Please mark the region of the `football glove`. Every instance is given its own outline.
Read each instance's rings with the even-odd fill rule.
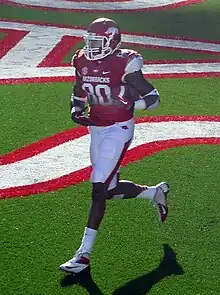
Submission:
[[[94,126],[96,125],[95,122],[93,122],[90,118],[85,116],[84,113],[85,109],[80,111],[76,111],[74,106],[71,111],[71,117],[74,122],[83,126]]]

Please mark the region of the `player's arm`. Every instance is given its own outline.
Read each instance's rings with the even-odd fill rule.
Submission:
[[[91,118],[86,117],[84,113],[85,109],[86,95],[82,88],[82,79],[77,70],[76,69],[75,76],[76,78],[75,83],[73,87],[73,90],[70,101],[70,105],[71,117],[74,122],[81,125],[86,126],[91,126],[96,124],[94,122],[89,119]]]
[[[134,88],[138,91],[140,95],[140,99],[136,99],[134,107],[136,111],[137,110],[154,109],[160,105],[160,97],[158,92],[157,89],[155,89],[153,85],[145,79],[141,70],[143,66],[143,60],[141,56],[140,55],[136,55],[127,65],[123,79],[125,82]]]
[[[71,113],[76,112],[82,112],[85,108],[86,97],[84,92],[82,89],[82,83],[81,78],[78,73],[77,70],[75,76],[76,78],[75,83],[73,87],[73,91],[71,96],[70,105],[70,109]]]

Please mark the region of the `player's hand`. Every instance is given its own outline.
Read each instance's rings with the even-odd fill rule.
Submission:
[[[135,102],[133,99],[131,102],[130,100],[129,106],[128,104],[127,110],[129,110],[133,112],[134,112]]]
[[[77,123],[78,124],[85,126],[94,126],[96,125],[95,122],[93,122],[90,118],[83,115],[78,116],[79,115],[74,116],[74,119],[72,115],[72,117],[73,121]]]
[[[94,126],[96,125],[90,118],[85,116],[84,114],[84,110],[80,111],[72,112],[71,117],[74,122],[83,126]]]

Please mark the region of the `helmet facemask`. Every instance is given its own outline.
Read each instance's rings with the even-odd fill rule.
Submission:
[[[114,34],[111,34],[109,37],[105,36],[100,36],[94,33],[89,32],[84,36],[85,44],[84,48],[83,48],[85,56],[88,60],[99,60],[104,58],[111,54],[117,49],[121,46],[119,42],[115,47],[110,45],[115,43],[113,39],[114,39]]]

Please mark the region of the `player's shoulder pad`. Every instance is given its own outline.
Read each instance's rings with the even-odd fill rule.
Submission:
[[[144,64],[143,59],[141,55],[135,51],[132,51],[130,54],[126,64],[125,71],[125,75],[138,71],[142,69],[143,65]]]
[[[78,49],[73,56],[71,61],[71,65],[75,67],[76,67],[77,61],[78,59],[84,55],[83,50],[82,49]]]

